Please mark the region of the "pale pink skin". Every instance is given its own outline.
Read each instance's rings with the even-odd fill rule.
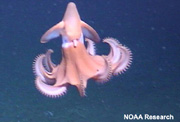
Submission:
[[[104,82],[109,80],[112,75],[117,75],[121,73],[127,69],[130,65],[132,60],[132,56],[131,52],[127,47],[123,46],[115,39],[111,38],[107,38],[102,41],[108,43],[111,48],[110,52],[107,56],[103,55],[103,56],[96,55],[95,49],[94,42],[100,42],[100,38],[94,29],[87,24],[81,20],[75,4],[70,2],[67,7],[64,17],[61,22],[60,22],[51,28],[42,36],[41,41],[43,43],[45,43],[52,39],[57,37],[62,36],[62,61],[57,65],[53,64],[51,60],[51,54],[54,50],[49,49],[46,54],[42,54],[38,56],[35,60],[34,65],[34,70],[36,77],[35,83],[38,90],[43,94],[47,96],[54,97],[61,96],[65,94],[67,90],[67,85],[72,85],[76,86],[81,96],[85,96],[85,88],[87,87],[87,83],[88,79],[92,78],[98,82]],[[84,44],[84,40],[83,35],[87,44],[86,48]]]

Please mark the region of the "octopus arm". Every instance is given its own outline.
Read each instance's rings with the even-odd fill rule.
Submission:
[[[85,40],[87,43],[87,51],[89,54],[94,56],[95,54],[96,56],[95,43],[93,41],[87,38],[85,38]]]
[[[132,54],[130,50],[128,50],[130,49],[124,46],[119,45],[119,49],[121,53],[121,57],[117,64],[117,66],[114,70],[114,73],[115,75],[122,72],[126,71],[130,66],[132,62]]]
[[[112,70],[114,75],[116,75],[127,70],[130,65],[132,61],[132,54],[130,50],[128,50],[130,49],[126,47],[121,45],[116,39],[111,38],[107,38],[102,42],[108,43],[110,45],[111,49],[111,50],[107,57],[109,57],[107,58],[111,61],[112,65]]]
[[[49,97],[56,97],[64,95],[67,91],[67,87],[65,86],[66,85],[57,87],[55,86],[49,85],[43,82],[40,77],[37,77],[35,83],[37,89],[43,94]]]
[[[98,62],[98,63],[100,66],[99,70],[98,68],[96,75],[92,78],[95,80],[99,82],[105,82],[109,80],[112,74],[111,66],[111,62],[108,60],[107,56],[94,56],[94,62]]]
[[[79,92],[80,96],[84,97],[85,95],[86,97],[86,93],[85,88],[83,84],[80,84],[76,85],[76,86]]]
[[[33,68],[36,76],[41,78],[42,81],[48,84],[53,84],[55,83],[55,79],[54,79],[55,77],[53,73],[48,71],[49,70],[45,70],[47,69],[45,67],[50,67],[51,66],[46,65],[44,68],[44,65],[42,64],[48,64],[50,63],[47,56],[50,56],[48,55],[43,54],[39,55],[35,60],[34,65],[33,67],[35,68]],[[45,61],[46,63],[43,62]],[[46,61],[47,59],[47,63]]]
[[[51,60],[51,53],[53,53],[53,50],[52,49],[48,49],[48,50],[45,55],[47,55],[44,57],[46,57],[44,61],[45,68],[50,72],[54,71],[53,70],[56,66]]]

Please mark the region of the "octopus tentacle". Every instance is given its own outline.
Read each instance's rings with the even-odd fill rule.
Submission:
[[[76,86],[80,94],[80,96],[84,97],[85,96],[86,96],[85,88],[83,84],[82,83],[77,85]]]
[[[116,75],[125,71],[127,70],[130,65],[132,61],[132,54],[130,50],[126,47],[119,43],[118,40],[117,40],[113,38],[107,38],[103,40],[103,42],[108,43],[110,45],[111,49],[111,50],[107,57],[109,57],[107,58],[111,61],[112,65],[113,74]]]
[[[106,38],[102,41],[109,44],[111,48],[110,49],[110,54],[109,52],[108,57],[111,61],[113,65],[114,64],[118,62],[121,55],[121,52],[120,54],[119,48],[117,48],[119,44],[119,43],[116,39],[110,38]]]
[[[80,80],[80,84],[81,85],[77,86],[79,92],[81,96],[86,96],[86,91],[85,90],[87,86],[87,78],[82,75],[84,74],[80,74],[79,76]]]
[[[43,64],[47,57],[45,54],[42,54],[38,56],[35,60],[33,66],[34,72],[36,76],[41,78],[42,81],[48,84],[54,84],[55,83],[55,79],[53,78],[55,78],[52,72],[47,71],[44,66]]]
[[[42,64],[39,62],[42,62],[42,59],[46,56],[43,54],[39,54],[41,55],[38,55],[35,59],[33,63],[33,68],[34,74],[38,77],[40,77],[42,81],[45,81],[45,77],[44,76],[41,69],[42,69]]]
[[[85,38],[85,40],[87,43],[87,52],[91,55],[96,55],[95,43],[91,40],[87,38]]]
[[[125,46],[119,46],[120,50],[122,54],[122,56],[118,64],[118,65],[114,71],[114,74],[117,75],[124,72],[125,71],[129,68],[132,62],[132,54],[130,50],[130,49]]]
[[[49,85],[43,82],[40,77],[37,77],[35,81],[35,85],[38,90],[43,94],[49,97],[58,97],[64,95],[67,91],[67,87],[65,86],[66,85],[57,87],[55,86]]]
[[[48,49],[45,55],[46,55],[46,57],[44,62],[45,68],[48,70],[46,71],[52,72],[52,71],[56,66],[51,60],[51,53],[53,53],[53,50],[52,49]]]
[[[98,74],[94,77],[92,78],[95,79],[97,81],[101,82],[105,82],[109,80],[111,78],[112,74],[111,62],[110,61],[107,57],[108,56],[103,56],[105,55],[101,56],[104,60],[105,65],[104,63],[104,69],[98,72]]]

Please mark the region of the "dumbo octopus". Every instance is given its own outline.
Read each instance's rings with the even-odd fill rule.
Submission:
[[[54,51],[50,49],[44,54],[37,56],[33,64],[33,67],[36,78],[35,81],[36,88],[43,94],[50,97],[56,97],[64,95],[67,91],[67,87],[70,85],[76,86],[81,96],[86,96],[85,90],[87,86],[88,79],[93,79],[98,82],[105,82],[109,80],[112,75],[116,75],[120,74],[128,69],[132,61],[132,54],[130,50],[126,47],[119,43],[117,39],[111,38],[105,38],[102,42],[109,44],[110,48],[110,53],[107,55],[96,55],[95,48],[95,42],[100,42],[100,38],[96,31],[90,26],[86,23],[81,20],[76,6],[72,1],[67,6],[63,19],[57,24],[48,30],[41,38],[41,43],[45,43],[57,37],[62,36],[62,59],[59,65],[55,65],[51,60],[51,54]]]

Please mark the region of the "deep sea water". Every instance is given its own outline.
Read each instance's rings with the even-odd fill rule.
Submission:
[[[116,38],[123,44],[127,46],[132,50],[133,56],[133,61],[132,65],[124,74],[114,77],[108,82],[104,84],[97,84],[91,79],[86,90],[88,97],[81,98],[75,87],[71,86],[65,96],[56,99],[48,98],[40,94],[36,89],[34,85],[34,75],[32,69],[32,63],[37,55],[43,53],[50,48],[54,50],[53,59],[55,63],[59,63],[61,56],[60,48],[61,42],[59,38],[46,44],[41,44],[39,41],[42,34],[53,25],[60,21],[64,13],[68,1],[57,0],[51,1],[16,1],[8,0],[6,1],[0,1],[0,26],[1,30],[0,35],[0,76],[0,122],[35,122],[39,121],[44,122],[108,122],[112,121],[117,122],[124,121],[124,114],[153,114],[157,115],[168,114],[172,114],[175,118],[174,122],[180,121],[180,69],[180,57],[179,53],[180,49],[180,23],[180,2],[177,0],[133,0],[118,0],[106,1],[98,0],[74,1],[77,5],[82,20],[86,22],[96,29],[102,39],[106,37],[112,37]],[[109,49],[107,45],[101,43],[97,45],[97,54],[107,53]]]

